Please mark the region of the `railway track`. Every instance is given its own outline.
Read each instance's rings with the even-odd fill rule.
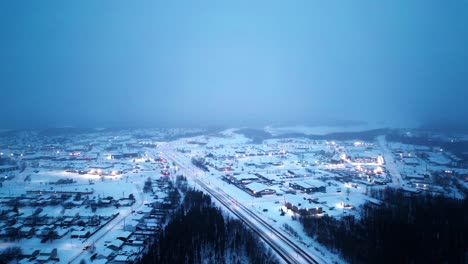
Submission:
[[[192,178],[196,184],[197,184],[220,203],[254,231],[267,244],[278,254],[285,263],[324,263],[324,261],[312,256],[293,241],[262,218],[246,206],[237,202],[234,204],[239,208],[237,209],[232,207],[231,201],[235,201],[234,198],[223,191],[219,190],[215,190],[197,177],[192,177]],[[165,155],[168,159],[173,161],[188,172],[193,171],[193,168],[189,168],[189,166],[177,159],[176,159],[174,154],[170,155]]]
[[[234,204],[247,214],[247,216],[232,208],[231,204],[229,202],[235,199],[222,191],[216,191],[199,179],[194,179],[203,189],[222,204],[230,211],[234,213],[240,219],[255,231],[273,249],[288,263],[310,263],[320,263],[307,252],[300,247],[288,237],[276,229],[245,205],[238,203]],[[252,219],[261,225],[269,232],[273,234],[289,247],[292,248],[300,259],[293,256],[282,247],[279,246],[274,239],[258,227],[252,220]]]

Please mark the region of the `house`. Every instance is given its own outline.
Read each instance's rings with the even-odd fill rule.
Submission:
[[[5,235],[11,237],[19,237],[20,235],[20,229],[23,225],[18,223],[12,226],[5,227],[6,233]]]
[[[90,226],[97,226],[99,225],[101,221],[99,216],[97,215],[92,215],[94,216],[90,216],[88,219],[87,225]]]
[[[58,238],[62,238],[66,236],[70,231],[70,229],[66,228],[59,228],[55,230],[57,234],[57,236]]]
[[[132,234],[132,232],[120,230],[114,232],[116,235],[116,237],[118,240],[127,241],[128,239]]]
[[[322,207],[318,207],[308,206],[311,204],[299,197],[294,195],[285,195],[285,207],[295,213],[302,217],[310,217],[319,215],[323,213]]]
[[[420,164],[419,160],[415,157],[405,157],[403,160],[406,165],[410,165],[415,166],[421,165]]]
[[[34,228],[28,226],[24,226],[20,228],[19,231],[20,236],[25,237],[31,236],[34,235]]]
[[[130,246],[139,247],[144,247],[145,245],[145,241],[143,240],[133,240],[130,245]]]
[[[107,163],[103,164],[89,166],[90,171],[91,170],[101,170],[112,169],[114,166],[114,164],[110,163]]]
[[[34,248],[22,248],[21,253],[19,257],[22,258],[30,258],[35,257],[39,254],[39,250]]]
[[[428,190],[430,187],[430,185],[426,183],[422,182],[412,182],[411,185],[412,189],[413,188],[424,190]]]
[[[112,241],[110,245],[106,246],[110,249],[116,251],[120,249],[124,243],[124,241],[117,239],[116,239]]]
[[[98,256],[97,254],[96,259],[104,259],[109,260],[113,254],[114,252],[113,250],[108,248],[104,248],[104,249],[99,251]]]
[[[365,163],[363,164],[370,163],[378,163],[378,157],[361,156],[357,156],[354,158],[354,162],[357,163],[362,163],[360,164]]]
[[[39,255],[47,256],[51,256],[53,258],[57,257],[57,248],[48,248],[41,250],[41,251]]]
[[[71,237],[74,238],[88,238],[90,235],[90,231],[84,230],[80,230],[82,231],[72,231],[71,233]]]
[[[423,181],[427,178],[426,175],[418,174],[413,174],[409,175],[405,175],[405,179],[409,179]]]
[[[112,262],[113,263],[119,264],[122,263],[129,263],[132,261],[128,258],[130,257],[126,255],[117,255]]]
[[[36,261],[40,263],[44,263],[50,260],[58,259],[57,258],[57,248],[46,248],[42,250],[41,250],[39,254],[36,258]]]
[[[51,228],[47,227],[38,226],[36,232],[36,236],[40,238],[44,238],[48,236],[50,231],[51,231]]]
[[[237,184],[245,184],[245,185],[250,183],[260,181],[258,180],[260,179],[253,175],[242,174],[238,175],[235,174],[230,177],[231,181]]]
[[[120,159],[124,158],[124,155],[119,153],[116,153],[108,155],[109,159]]]
[[[127,245],[123,246],[120,252],[123,254],[127,255],[132,256],[140,255],[142,252],[144,248],[144,245],[142,244],[139,246],[135,245]],[[143,241],[138,241],[141,242]]]
[[[0,173],[8,172],[16,170],[19,170],[19,167],[15,165],[0,165]]]
[[[255,173],[255,177],[256,176],[267,184],[272,184],[273,180],[273,179],[267,177],[259,173]]]
[[[69,226],[75,221],[75,217],[71,217],[69,216],[70,217],[65,217],[62,222],[64,225]]]
[[[261,183],[255,182],[253,182],[246,185],[245,186],[245,190],[250,194],[254,196],[258,196],[261,197],[262,195],[266,195],[275,194],[276,192],[276,190],[271,189],[266,185]]]
[[[105,264],[110,262],[105,258],[98,258],[99,255],[96,255],[96,259],[95,257],[92,261],[92,264]]]
[[[108,206],[112,205],[112,199],[100,199],[99,201],[99,205],[102,206]]]
[[[118,204],[121,206],[131,206],[135,203],[135,199],[123,198],[121,198],[118,200]]]
[[[325,184],[323,182],[316,180],[306,180],[302,181],[297,181],[293,182],[293,181],[289,183],[289,187],[298,190],[308,193],[321,192],[325,192],[326,190]]]
[[[387,183],[388,182],[384,179],[374,179],[373,182],[378,185],[386,185]]]
[[[130,152],[126,152],[128,153],[123,153],[124,158],[135,158],[139,157],[139,154],[138,153]]]

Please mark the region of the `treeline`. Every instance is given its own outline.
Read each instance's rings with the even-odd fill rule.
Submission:
[[[235,132],[243,135],[251,140],[253,144],[262,144],[264,140],[271,139],[280,139],[293,138],[298,137],[307,138],[311,140],[354,140],[358,139],[363,140],[373,140],[377,136],[387,133],[388,129],[377,129],[365,131],[357,132],[341,132],[331,133],[323,135],[307,135],[303,133],[299,132],[286,133],[277,135],[273,135],[263,129],[246,128],[237,130]],[[354,122],[347,124],[342,123],[338,125],[348,125]]]
[[[18,259],[22,252],[21,248],[16,246],[12,247],[10,247],[6,248],[0,252],[0,263],[9,263],[16,259]]]
[[[187,192],[180,209],[177,210],[169,223],[160,234],[154,245],[152,245],[139,263],[143,264],[150,263],[185,263],[189,264],[206,263],[277,263],[278,261],[270,249],[267,249],[254,233],[246,227],[238,220],[226,219],[223,215],[220,209],[213,206],[210,196],[206,195],[201,192],[192,190]]]
[[[191,161],[193,165],[194,165],[204,171],[209,172],[209,170],[207,166],[205,164],[205,159],[203,158],[192,157]]]
[[[345,216],[339,219],[326,216],[321,218],[301,219],[305,230],[309,235],[315,237],[319,243],[324,245],[334,252],[340,253],[345,260],[351,263],[468,263],[468,199],[460,200],[438,196],[422,195],[408,197],[401,191],[388,188],[383,191],[373,194],[387,202],[381,206],[366,204],[361,208],[361,218],[357,219],[352,216]]]
[[[387,141],[399,142],[404,144],[419,145],[424,146],[441,148],[456,155],[458,158],[462,158],[466,163],[468,159],[467,150],[468,152],[468,140],[460,140],[452,141],[431,137],[430,133],[420,133],[415,136],[408,136],[404,134],[399,131],[396,131],[387,135]]]

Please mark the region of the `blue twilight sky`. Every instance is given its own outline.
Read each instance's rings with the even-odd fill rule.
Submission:
[[[466,125],[468,117],[468,0],[437,1],[429,0],[368,0],[344,1],[322,0],[288,1],[118,1],[86,0],[74,1],[36,1],[6,0],[0,2],[0,69],[1,103],[0,128],[25,128],[67,126],[104,127],[111,126],[177,126],[256,125],[293,123],[320,124],[341,121],[360,121],[397,126],[412,126],[430,122],[444,122]]]

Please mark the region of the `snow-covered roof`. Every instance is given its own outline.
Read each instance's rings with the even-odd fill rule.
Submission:
[[[258,192],[260,192],[266,189],[269,189],[269,186],[266,185],[261,183],[255,182],[254,182],[247,184],[246,187],[253,191]]]
[[[114,261],[119,261],[124,262],[128,260],[128,256],[126,255],[117,255],[114,259]]]
[[[113,240],[111,244],[108,246],[113,246],[117,248],[120,248],[124,243],[122,240],[116,239],[114,240]]]
[[[0,165],[0,169],[13,169],[18,167],[15,165]]]

